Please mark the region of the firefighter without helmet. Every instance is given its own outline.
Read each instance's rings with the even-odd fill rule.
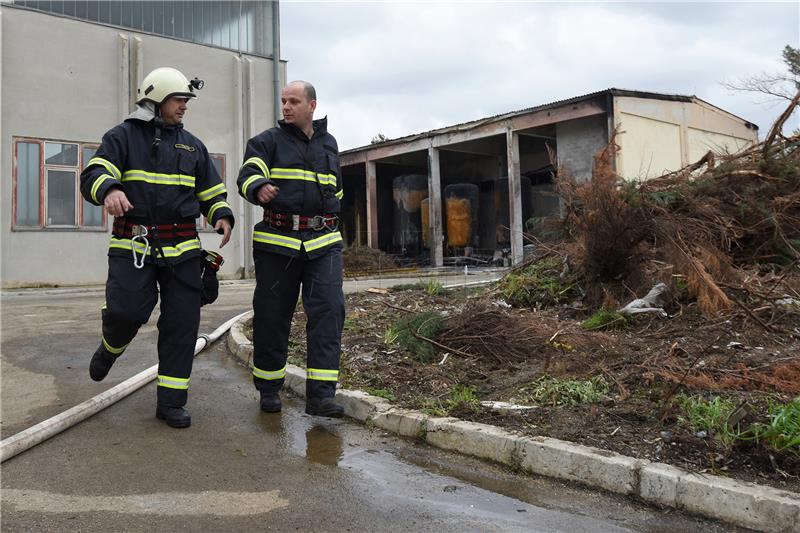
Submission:
[[[190,98],[196,98],[195,89],[202,89],[204,82],[196,78],[190,81],[178,70],[170,67],[162,67],[154,70],[146,76],[137,92],[138,98],[137,103],[150,101],[158,105],[170,97],[175,96]]]

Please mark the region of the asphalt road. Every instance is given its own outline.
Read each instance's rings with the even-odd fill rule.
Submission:
[[[279,415],[261,414],[248,372],[229,355],[220,341],[196,357],[188,405],[193,417],[193,427],[175,431],[154,418],[155,388],[152,384],[67,431],[2,464],[2,531],[223,531],[526,531],[613,532],[732,531],[730,527],[668,511],[662,511],[619,497],[542,478],[516,475],[493,465],[428,447],[344,420],[334,420],[305,416],[301,399],[285,396],[285,410]],[[87,363],[98,341],[102,291],[49,291],[4,292],[2,300],[1,432],[4,438],[62,411],[155,364],[156,312],[104,383],[96,384],[88,378]],[[219,301],[203,310],[201,332],[209,332],[229,318],[249,308],[254,285],[244,282],[223,285]],[[357,281],[358,288],[391,285],[391,281]]]

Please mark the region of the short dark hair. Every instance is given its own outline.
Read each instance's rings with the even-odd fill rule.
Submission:
[[[296,80],[289,83],[289,85],[294,84],[301,84],[303,87],[306,96],[309,102],[316,100],[316,91],[313,85],[307,81],[301,80]]]

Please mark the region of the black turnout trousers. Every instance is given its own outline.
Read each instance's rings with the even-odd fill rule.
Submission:
[[[297,258],[254,249],[254,258],[257,282],[253,302],[254,383],[259,392],[276,393],[283,387],[291,323],[301,287],[303,305],[307,318],[306,334],[307,338],[307,397],[334,397],[338,374],[341,344],[341,336],[345,314],[343,278],[342,247],[334,246],[318,257],[310,260],[303,251]],[[268,376],[268,380],[258,377],[256,373]]]
[[[200,306],[201,285],[199,257],[190,258],[172,265],[145,263],[142,269],[135,268],[130,257],[109,256],[109,268],[106,289],[106,304],[102,312],[103,343],[114,352],[122,350],[132,341],[141,326],[147,322],[160,294],[160,317],[158,321],[158,374],[157,403],[167,406],[182,407],[187,403],[189,379],[191,373],[200,319]]]

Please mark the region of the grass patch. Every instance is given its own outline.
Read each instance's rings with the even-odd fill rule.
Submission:
[[[423,283],[424,291],[430,296],[435,296],[440,295],[446,291],[444,287],[436,278],[431,278]]]
[[[369,394],[383,398],[389,401],[393,401],[396,399],[394,393],[388,389],[367,388],[363,389]]]
[[[742,429],[740,424],[732,425],[727,422],[736,408],[736,403],[718,396],[708,400],[698,396],[679,395],[676,399],[684,414],[678,417],[678,421],[695,431],[706,430],[725,446],[729,447],[736,442],[746,442],[756,439],[756,433],[750,428]]]
[[[769,422],[765,424],[757,424],[753,426],[758,439],[766,445],[782,453],[786,452],[800,457],[800,396],[787,404],[769,404]]]
[[[677,399],[679,405],[684,412],[684,416],[679,417],[679,421],[693,430],[706,430],[727,447],[740,443],[758,442],[780,453],[787,453],[800,457],[800,396],[787,404],[769,403],[768,423],[759,422],[743,427],[739,424],[731,425],[729,420],[736,407],[734,402],[717,396],[709,400],[696,396],[679,395]]]
[[[596,376],[588,380],[559,379],[545,375],[519,390],[523,396],[523,400],[546,406],[571,406],[588,403],[596,403],[603,399],[609,390],[608,384],[602,376]]]
[[[436,348],[428,342],[418,338],[414,334],[433,339],[442,328],[443,318],[440,314],[434,311],[426,311],[421,313],[406,314],[393,324],[386,333],[384,339],[387,344],[392,344],[396,343],[410,351],[418,360],[424,363],[430,362],[436,357]]]
[[[626,317],[621,313],[602,308],[597,311],[589,318],[581,323],[581,327],[586,330],[613,329],[623,329],[627,327],[628,321]]]
[[[417,400],[422,411],[431,416],[440,417],[455,415],[466,412],[475,413],[480,410],[480,403],[475,393],[474,387],[458,384],[450,390],[448,398],[443,401],[438,399],[425,397]]]
[[[424,281],[418,281],[414,283],[400,284],[387,288],[391,292],[416,291],[422,291],[431,296],[441,295],[447,291],[437,278],[430,278]]]
[[[564,302],[580,293],[580,286],[574,276],[562,280],[561,273],[563,266],[559,260],[552,258],[547,258],[540,261],[533,263],[518,271],[509,273],[498,282],[498,289],[503,298],[511,305],[517,307],[541,307]]]

